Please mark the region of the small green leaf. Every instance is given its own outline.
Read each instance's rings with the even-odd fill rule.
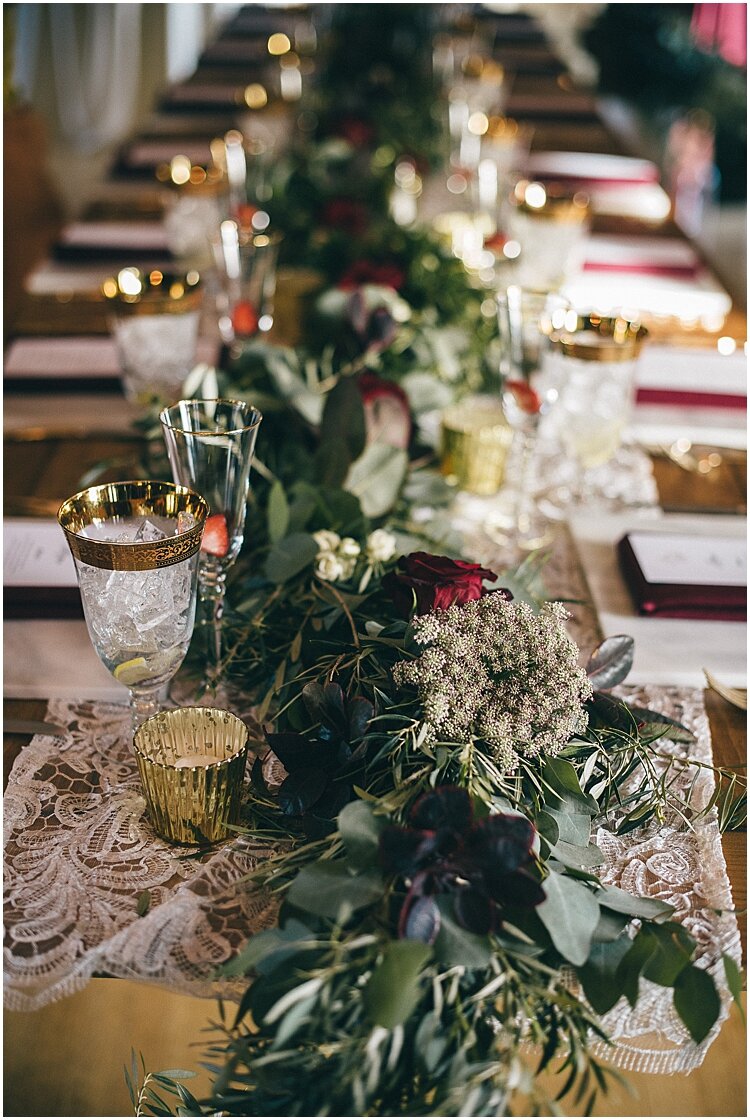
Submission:
[[[434,946],[436,960],[444,967],[451,967],[462,965],[470,969],[485,968],[490,964],[492,953],[489,938],[469,931],[460,926],[456,920],[453,909],[452,900],[438,897],[438,905],[441,917],[440,926]]]
[[[624,933],[614,941],[600,942],[593,945],[588,959],[585,964],[577,970],[586,996],[597,1014],[604,1014],[614,1006],[623,994],[622,983],[618,976],[618,968],[622,960],[631,948],[631,939]]]
[[[635,917],[651,919],[656,921],[666,918],[674,912],[674,907],[659,899],[635,896],[619,888],[607,884],[598,892],[597,898],[601,906],[613,911]]]
[[[571,796],[576,803],[578,812],[582,813],[582,806],[590,808],[593,814],[598,812],[599,807],[594,799],[582,791],[575,767],[568,761],[559,757],[547,759],[544,764],[543,775],[544,780],[561,799],[565,802],[569,801]]]
[[[406,451],[378,443],[371,443],[357,460],[353,462],[346,476],[344,487],[358,498],[363,512],[368,517],[374,518],[383,516],[391,510],[395,504],[408,469],[408,456]]]
[[[382,818],[377,818],[369,805],[359,799],[346,805],[338,816],[338,828],[345,845],[348,864],[355,870],[362,870],[373,865],[377,859],[381,832],[383,827]]]
[[[664,987],[672,987],[681,971],[689,964],[695,947],[695,941],[687,931],[678,923],[669,921],[650,927],[655,939],[656,947],[643,970],[644,978]]]
[[[542,884],[546,897],[537,909],[538,916],[547,929],[554,945],[563,957],[575,965],[583,965],[589,956],[593,936],[599,921],[600,909],[594,893],[582,883],[551,870]]]
[[[177,1079],[185,1080],[194,1078],[196,1075],[194,1071],[177,1068],[175,1069],[168,1069],[159,1071],[159,1076],[174,1080]]]
[[[321,861],[302,868],[293,881],[286,896],[291,905],[320,917],[346,922],[353,912],[377,901],[383,895],[383,885],[380,876],[374,872],[352,875],[343,862]]]
[[[431,947],[419,942],[403,940],[388,943],[382,960],[370,977],[364,992],[364,1003],[371,1020],[376,1024],[391,1030],[405,1021],[417,1005],[420,997],[419,975],[432,953]]]
[[[674,1007],[695,1041],[699,1043],[707,1036],[717,1019],[721,1009],[721,1005],[714,981],[708,972],[691,964],[678,975],[674,988]]]
[[[288,530],[290,517],[290,508],[283,485],[277,478],[272,485],[269,493],[267,511],[267,523],[269,539],[274,545],[286,535]]]
[[[742,982],[742,974],[734,958],[727,954],[723,954],[722,956],[727,984],[735,1002],[738,1006],[743,1023],[745,1022],[745,1014],[741,999],[742,991],[743,987]]]
[[[563,840],[558,840],[558,842],[550,847],[550,854],[564,865],[579,868],[588,868],[600,866],[604,861],[604,856],[601,850],[593,843],[585,846],[573,844]]]
[[[359,457],[365,447],[366,430],[362,397],[356,377],[342,377],[326,397],[320,429],[320,440],[316,457],[317,476],[320,482],[329,486],[339,486],[343,483],[351,463]]]
[[[141,917],[145,916],[149,909],[151,904],[151,894],[149,890],[145,889],[139,893],[137,900],[137,915]]]
[[[272,547],[266,560],[265,570],[267,578],[275,583],[282,583],[287,582],[315,560],[318,550],[318,546],[311,535],[304,533],[293,533],[280,541]]]

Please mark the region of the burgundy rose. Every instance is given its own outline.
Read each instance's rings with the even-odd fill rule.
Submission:
[[[366,209],[362,203],[353,199],[344,197],[337,197],[328,201],[323,208],[321,214],[321,220],[326,227],[339,229],[343,232],[355,236],[361,236],[366,230],[368,222]]]
[[[351,290],[366,284],[388,287],[398,291],[405,281],[404,272],[394,263],[378,263],[365,260],[357,260],[347,269],[338,282],[338,288],[345,290]]]
[[[368,445],[376,442],[405,450],[410,442],[412,424],[409,403],[406,394],[399,386],[372,373],[362,373],[358,379],[358,385],[362,398],[364,408],[366,429],[366,441]]]
[[[399,559],[398,570],[389,573],[383,580],[382,585],[402,615],[408,618],[414,609],[417,616],[436,609],[446,609],[455,604],[461,604],[481,598],[486,592],[482,585],[485,580],[496,580],[496,574],[476,564],[421,552],[416,552]],[[501,591],[506,597],[511,598],[509,591]]]

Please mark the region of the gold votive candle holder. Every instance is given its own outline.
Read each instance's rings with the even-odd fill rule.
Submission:
[[[211,843],[227,838],[240,819],[241,800],[248,745],[248,729],[241,719],[227,711],[208,707],[186,707],[163,711],[145,721],[135,733],[134,747],[149,818],[156,832],[168,841],[191,845]]]
[[[507,459],[513,434],[500,402],[493,397],[472,397],[445,410],[442,415],[441,446],[441,470],[447,481],[461,489],[477,495],[488,496],[497,493],[504,480]]]

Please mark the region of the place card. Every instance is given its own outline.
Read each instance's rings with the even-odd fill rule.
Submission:
[[[719,621],[714,618],[694,619],[639,615],[617,559],[617,542],[627,534],[637,532],[671,533],[709,540],[726,536],[745,543],[747,532],[747,520],[734,516],[671,515],[653,511],[610,514],[573,513],[569,519],[570,529],[597,615],[602,637],[625,633],[634,639],[634,664],[626,683],[705,687],[704,667],[732,686],[745,686],[747,679],[747,624],[742,621]]]
[[[4,614],[9,618],[81,616],[81,606],[75,567],[63,533],[56,521],[21,519],[3,519]]]
[[[628,533],[619,540],[617,547],[620,565],[638,611],[641,615],[691,619],[742,620],[747,618],[746,597],[747,550],[745,541],[736,537],[713,535],[709,537],[695,535],[642,530]]]

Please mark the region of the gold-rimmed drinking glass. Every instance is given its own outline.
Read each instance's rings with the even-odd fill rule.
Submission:
[[[160,418],[173,476],[182,485],[196,488],[205,496],[210,508],[201,549],[198,576],[200,602],[208,623],[209,641],[205,675],[198,689],[198,696],[209,696],[214,699],[219,695],[222,652],[222,624],[227,573],[236,560],[243,543],[249,477],[258,431],[262,418],[261,413],[247,402],[227,399],[179,400],[161,412]]]
[[[198,554],[209,505],[193,490],[173,483],[138,480],[94,486],[68,498],[62,505],[57,515],[74,559],[86,623],[93,646],[110,674],[129,689],[134,727],[159,710],[163,689],[180,667],[188,649],[195,621]]]
[[[517,247],[518,254],[515,265],[516,282],[526,287],[557,289],[580,266],[586,238],[590,224],[590,199],[585,193],[557,185],[521,180],[514,187],[508,199],[507,212],[508,236]]]
[[[630,417],[634,397],[636,364],[649,332],[641,322],[626,315],[609,315],[568,313],[564,329],[551,337],[551,359],[560,387],[559,403],[556,411],[557,431],[562,445],[577,465],[577,474],[570,497],[577,503],[589,502],[595,498],[594,473],[612,459],[620,446],[623,431]]]
[[[165,274],[158,270],[147,272],[129,266],[103,282],[102,291],[108,302],[110,331],[115,343],[119,359],[123,389],[127,398],[142,407],[157,401],[173,400],[181,395],[183,384],[195,361],[200,323],[202,293],[200,273],[195,269],[179,274]]]

